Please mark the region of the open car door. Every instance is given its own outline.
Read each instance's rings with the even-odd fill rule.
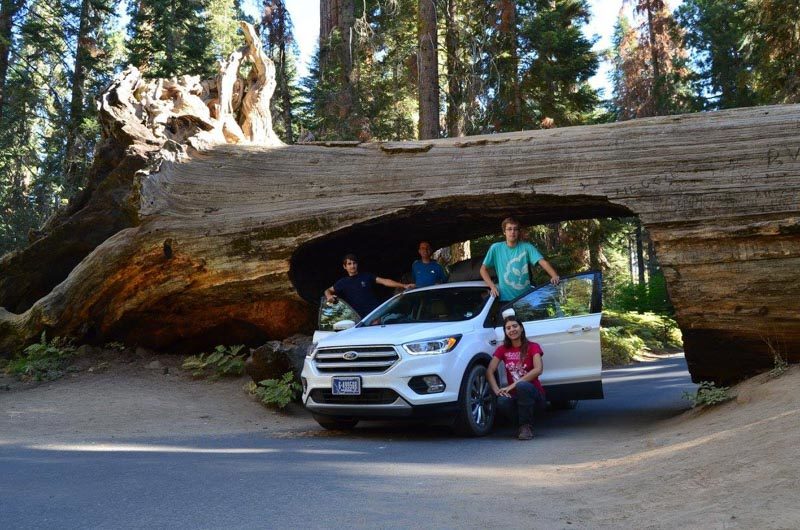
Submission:
[[[522,322],[529,340],[539,343],[544,353],[543,358],[544,370],[540,380],[545,388],[548,400],[552,402],[564,402],[583,399],[601,399],[603,395],[601,375],[602,366],[600,344],[600,332],[602,280],[600,271],[591,271],[563,278],[557,286],[547,284],[534,289],[502,307],[501,311],[511,307]],[[502,328],[498,328],[498,336],[502,336]]]
[[[360,315],[348,304],[338,297],[335,303],[328,303],[324,296],[320,300],[317,329],[313,336],[313,342],[317,342],[321,339],[335,333],[334,325],[338,322],[349,320],[355,323],[359,322],[361,319]]]

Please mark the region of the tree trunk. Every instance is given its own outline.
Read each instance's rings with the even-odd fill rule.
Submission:
[[[465,135],[464,106],[464,91],[462,85],[465,74],[459,55],[459,36],[457,18],[457,0],[447,0],[446,19],[446,33],[445,37],[448,89],[446,119],[447,137],[459,137]]]
[[[287,68],[286,51],[286,42],[288,38],[286,24],[286,9],[282,0],[281,1],[280,17],[278,21],[278,28],[280,36],[279,49],[278,81],[282,98],[282,109],[283,119],[287,143],[293,143],[294,141],[292,126],[292,105]]]
[[[635,229],[636,262],[637,263],[638,283],[640,285],[645,285],[645,268],[643,247],[642,234],[642,227],[641,222],[637,219]]]
[[[521,108],[518,71],[519,61],[517,45],[516,1],[512,0],[498,0],[498,7],[499,21],[497,29],[498,37],[498,55],[496,59],[498,74],[498,95],[497,99],[501,105],[502,123],[497,126],[497,130],[521,130],[520,112]]]
[[[419,117],[419,129],[418,133],[420,139],[431,139],[439,137],[439,95],[438,72],[438,45],[436,7],[435,0],[418,0],[418,60],[419,64],[418,87]]]
[[[645,0],[645,6],[647,14],[648,24],[649,43],[653,78],[653,85],[651,97],[653,102],[654,115],[661,115],[665,113],[662,107],[662,97],[661,92],[663,84],[662,74],[656,38],[656,29],[654,23],[654,8],[650,0]]]
[[[24,0],[3,0],[0,4],[0,124],[3,124],[3,119],[5,107],[6,85],[12,41],[14,17],[24,4]]]
[[[205,107],[217,99],[217,82],[204,83],[202,94],[194,94],[195,81],[143,80],[135,69],[127,70],[100,99],[100,115],[104,135],[87,190],[94,190],[84,209],[51,225],[47,234],[23,252],[0,259],[0,301],[7,310],[0,310],[0,350],[8,354],[43,332],[95,342],[114,340],[155,347],[186,348],[280,338],[312,328],[313,302],[341,275],[340,254],[355,251],[363,269],[396,279],[409,268],[420,236],[439,248],[495,231],[499,220],[511,214],[528,226],[561,220],[638,216],[652,237],[684,337],[687,361],[693,378],[728,382],[773,365],[767,341],[782,345],[791,360],[800,360],[800,159],[795,155],[800,106],[775,106],[628,121],[603,125],[450,139],[372,144],[340,143],[279,146],[266,134],[262,144],[226,145],[221,123]],[[269,81],[245,83],[245,89],[268,91]],[[32,291],[43,295],[25,304],[19,299]],[[241,102],[260,99],[246,92]]]
[[[71,198],[83,183],[83,165],[86,155],[81,136],[81,126],[84,114],[84,86],[86,78],[86,70],[90,57],[88,37],[90,30],[89,12],[91,0],[82,0],[81,7],[71,90],[70,111],[65,150],[65,157],[64,178],[67,196]]]

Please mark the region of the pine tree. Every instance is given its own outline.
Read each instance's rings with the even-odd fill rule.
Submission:
[[[436,0],[418,0],[418,58],[419,72],[418,79],[419,139],[439,138],[439,90],[438,67],[438,42]]]
[[[445,42],[447,86],[446,95],[446,113],[445,120],[447,137],[458,137],[464,135],[465,123],[464,111],[465,111],[464,97],[466,77],[466,69],[464,65],[463,48],[461,42],[460,14],[461,0],[445,0]]]
[[[17,22],[18,14],[25,4],[25,0],[1,0],[0,3],[0,124],[2,124],[6,97],[6,82],[8,73],[10,57],[13,44],[14,28]]]
[[[538,0],[533,5],[533,12],[524,18],[520,32],[523,50],[522,79],[521,85],[524,102],[524,108],[521,113],[526,116],[527,126],[534,123],[544,127],[574,125],[588,122],[599,101],[597,93],[588,82],[598,68],[598,57],[592,49],[592,42],[583,35],[582,26],[589,21],[589,9],[586,0]]]
[[[688,56],[683,46],[680,31],[664,0],[635,0],[634,11],[642,19],[637,32],[621,17],[614,41],[615,84],[614,103],[619,119],[623,119],[688,112],[696,108],[691,89],[691,73],[687,66]]]
[[[748,6],[747,23],[748,28],[745,37],[745,45],[753,70],[754,80],[753,87],[760,101],[766,103],[795,103],[800,101],[800,0],[752,0]]]
[[[75,52],[70,82],[71,88],[69,111],[66,126],[66,140],[63,163],[63,178],[66,196],[71,197],[81,188],[84,182],[98,128],[95,118],[92,87],[99,80],[106,81],[111,66],[106,62],[106,53],[103,47],[105,25],[112,17],[113,2],[109,0],[81,0],[71,18],[77,19],[78,31],[74,36]]]
[[[294,109],[299,105],[300,93],[297,83],[297,69],[296,64],[297,48],[293,35],[293,27],[291,18],[283,0],[264,0],[261,27],[267,53],[275,63],[276,69],[276,89],[271,102],[274,131],[287,143],[293,143],[297,135],[294,113]]]
[[[703,100],[705,109],[744,107],[756,104],[756,97],[751,88],[753,64],[749,61],[742,45],[747,27],[747,0],[685,0],[676,12],[677,20],[685,30],[685,41],[688,47],[693,50],[694,63],[698,65],[699,82],[696,91],[698,99]]]
[[[203,0],[135,0],[129,6],[130,22],[128,26],[129,40],[129,62],[151,77],[171,77],[176,75],[191,74],[209,77],[216,73],[212,36],[205,15],[205,4]]]
[[[218,59],[226,58],[229,54],[243,45],[244,41],[239,30],[239,20],[244,19],[240,0],[204,0],[206,6],[205,15],[210,40],[209,47],[211,56]]]

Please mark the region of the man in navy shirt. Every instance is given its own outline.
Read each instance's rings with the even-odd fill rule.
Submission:
[[[446,282],[446,275],[444,270],[440,264],[431,259],[432,251],[430,243],[422,240],[419,244],[418,251],[421,259],[413,262],[412,267],[412,274],[416,287],[425,287]]]
[[[369,273],[358,273],[358,258],[353,254],[346,254],[343,259],[343,268],[347,272],[347,276],[338,280],[333,286],[325,290],[325,297],[328,302],[335,302],[337,296],[341,296],[362,318],[380,304],[375,294],[373,288],[376,283],[389,287],[406,289],[413,288],[415,284],[405,284],[389,279],[381,278]]]

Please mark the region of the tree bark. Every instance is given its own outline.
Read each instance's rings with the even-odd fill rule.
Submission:
[[[24,4],[24,0],[3,0],[0,4],[0,124],[3,124],[3,119],[5,107],[6,83],[8,72],[13,32],[13,26],[14,18]]]
[[[84,86],[86,78],[86,71],[90,57],[88,37],[90,30],[89,12],[91,0],[82,0],[80,15],[73,74],[72,79],[69,122],[66,139],[64,176],[67,197],[72,197],[82,185],[84,163],[86,154],[81,139],[81,126],[84,114]]]
[[[292,105],[287,68],[286,51],[286,45],[288,37],[287,32],[286,18],[287,14],[285,6],[282,0],[281,1],[280,17],[278,21],[278,29],[280,37],[279,46],[279,63],[277,73],[277,78],[280,89],[282,100],[282,109],[283,119],[287,143],[294,143],[294,138],[293,134]]]
[[[502,121],[496,125],[496,130],[518,130],[522,128],[520,116],[521,104],[519,85],[519,59],[517,47],[516,2],[512,0],[498,0],[498,12],[499,20],[497,28],[498,40],[498,55],[496,59],[498,74],[498,95],[496,100],[500,102]]]
[[[636,259],[637,264],[638,284],[643,285],[646,283],[645,278],[645,266],[643,246],[642,229],[641,221],[636,220],[635,233]]]
[[[445,38],[448,84],[446,119],[447,137],[459,137],[465,135],[464,106],[464,91],[462,84],[465,73],[459,55],[459,36],[457,18],[457,0],[447,0],[446,19],[446,34]]]
[[[431,139],[439,137],[439,95],[438,72],[438,46],[436,5],[435,0],[418,0],[418,56],[419,66],[418,85],[419,125],[418,134],[420,139]]]

